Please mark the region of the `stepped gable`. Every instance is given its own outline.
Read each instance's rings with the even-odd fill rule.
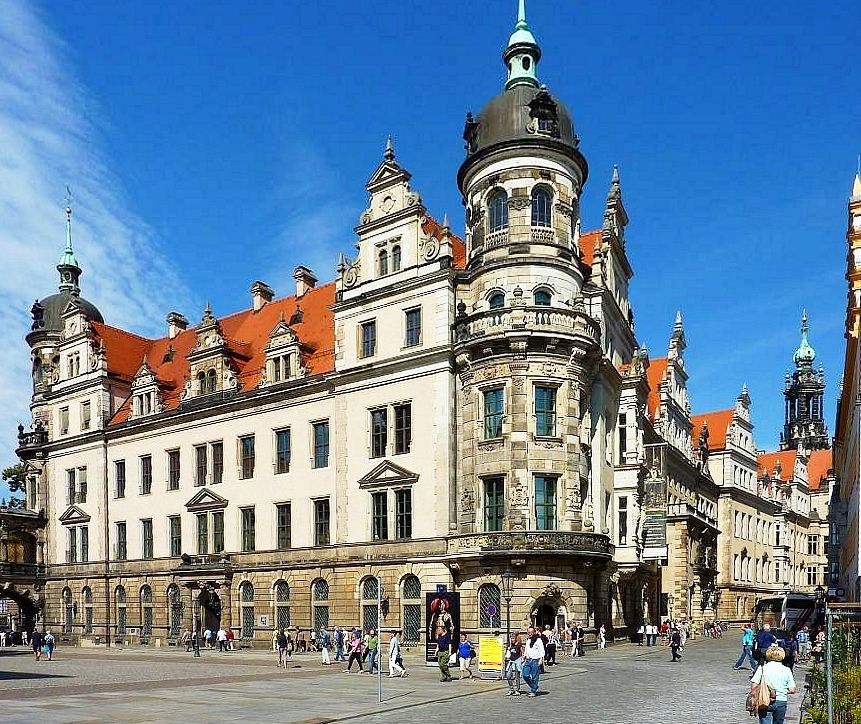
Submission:
[[[691,419],[693,424],[692,440],[696,446],[699,440],[704,422],[709,431],[708,447],[710,451],[722,450],[726,448],[726,444],[728,429],[733,421],[735,408],[727,409],[692,415]]]
[[[821,450],[815,450],[810,453],[810,458],[808,464],[808,472],[809,488],[811,492],[818,490],[823,479],[831,473],[833,473],[833,449],[823,449]]]
[[[256,312],[249,309],[219,319],[232,363],[236,369],[241,391],[254,390],[260,381],[265,361],[265,349],[270,333],[281,317],[290,320],[298,308],[302,311],[302,320],[290,325],[298,337],[303,350],[303,362],[311,374],[321,374],[334,371],[334,326],[331,308],[335,300],[335,283],[331,282],[309,290],[298,301],[294,295],[270,302]],[[134,334],[93,322],[96,332],[105,343],[109,373],[131,380],[146,357],[162,391],[165,410],[178,408],[182,389],[189,372],[187,356],[195,346],[197,341],[194,327],[184,330],[171,339],[167,337],[155,340],[146,340]],[[111,426],[127,421],[131,399],[127,399],[110,421]]]

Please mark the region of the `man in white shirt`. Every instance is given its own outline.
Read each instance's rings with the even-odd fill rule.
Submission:
[[[522,678],[530,688],[529,697],[535,697],[537,693],[540,673],[540,669],[544,662],[545,650],[542,638],[535,628],[531,626],[527,628],[527,638],[524,648]]]
[[[227,650],[227,643],[228,639],[226,630],[222,625],[217,632],[217,639],[219,651],[226,652]]]

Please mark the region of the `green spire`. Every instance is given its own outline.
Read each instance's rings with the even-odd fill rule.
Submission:
[[[72,208],[71,204],[72,196],[71,191],[67,186],[67,194],[65,207],[66,219],[66,244],[64,252],[59,261],[57,268],[60,274],[60,282],[59,287],[60,291],[78,292],[79,288],[78,281],[81,273],[81,269],[75,256],[72,245],[71,219],[72,213]]]
[[[540,49],[527,23],[525,5],[525,0],[519,0],[518,15],[518,20],[503,55],[503,59],[508,69],[508,79],[505,86],[506,90],[516,85],[527,85],[538,87],[539,83],[536,74],[536,67],[541,55]]]
[[[808,336],[809,328],[806,310],[803,310],[801,322],[801,342],[793,357],[796,366],[811,366],[816,356],[815,350],[811,347],[808,341]]]

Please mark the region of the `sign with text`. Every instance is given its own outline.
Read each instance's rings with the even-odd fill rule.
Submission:
[[[497,679],[502,678],[504,667],[504,647],[499,637],[489,636],[479,636],[478,655],[478,668],[480,673],[480,677],[484,679]]]
[[[460,594],[456,592],[440,592],[436,593],[426,593],[426,617],[427,627],[425,632],[426,636],[426,666],[438,666],[437,649],[437,632],[440,627],[449,635],[451,647],[456,647],[459,640],[460,624]]]

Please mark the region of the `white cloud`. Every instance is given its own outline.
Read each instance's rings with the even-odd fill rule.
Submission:
[[[73,53],[48,27],[35,7],[22,0],[5,0],[0,18],[0,249],[4,266],[0,284],[0,465],[14,463],[15,428],[19,420],[27,424],[30,386],[28,350],[24,338],[30,323],[29,309],[34,299],[55,292],[57,284],[56,264],[64,243],[63,201],[66,183],[72,187],[74,198],[73,235],[76,255],[83,268],[82,295],[97,305],[109,324],[160,336],[166,309],[187,307],[188,293],[148,227],[131,210],[119,182],[100,151],[98,106],[73,74]]]

